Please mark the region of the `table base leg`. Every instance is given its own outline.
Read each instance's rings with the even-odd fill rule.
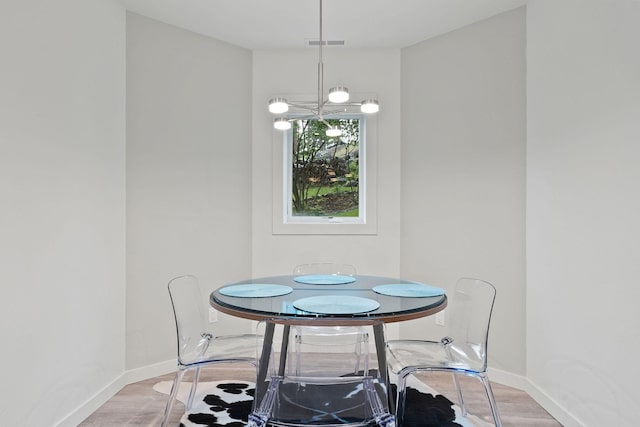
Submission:
[[[259,363],[257,376],[255,397],[254,402],[254,406],[255,408],[255,403],[263,398],[266,391],[267,383],[266,379],[270,361],[272,350],[274,333],[275,329],[275,324],[270,322],[265,322],[265,331],[263,341],[262,352],[258,363]]]
[[[395,412],[395,397],[392,392],[390,385],[386,354],[386,342],[384,332],[384,323],[378,323],[373,325],[374,336],[376,351],[378,362],[378,367],[380,378],[387,388],[387,392],[389,403],[389,410],[393,415]]]

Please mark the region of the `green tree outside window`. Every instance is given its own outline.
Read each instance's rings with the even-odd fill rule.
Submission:
[[[360,171],[360,146],[361,120],[357,118],[326,119],[329,125],[337,127],[343,132],[339,137],[326,137],[327,124],[317,120],[294,120],[292,128],[291,189],[291,212],[293,216],[355,217],[359,217]]]

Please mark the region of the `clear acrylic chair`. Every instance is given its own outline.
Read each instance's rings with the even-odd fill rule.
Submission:
[[[354,326],[294,326],[293,331],[293,343],[296,350],[294,356],[288,360],[295,363],[299,372],[303,354],[312,352],[329,347],[333,347],[333,352],[337,352],[339,347],[352,346],[355,357],[354,373],[358,373],[361,369],[366,376],[368,371],[369,357],[369,335],[366,328]],[[296,266],[293,271],[293,276],[315,275],[356,276],[356,269],[353,265],[336,263],[310,263]]]
[[[293,272],[294,276],[309,275],[333,275],[356,276],[356,270],[354,266],[349,264],[331,263],[309,263],[307,264],[302,264],[295,267]]]
[[[393,340],[387,342],[387,359],[390,370],[397,375],[396,415],[400,426],[404,414],[406,394],[406,381],[408,376],[420,371],[443,371],[452,373],[457,392],[462,415],[467,415],[461,387],[457,375],[466,375],[479,379],[485,390],[495,425],[501,427],[501,422],[496,403],[487,374],[487,346],[490,321],[496,293],[494,286],[487,282],[471,278],[462,278],[457,281],[454,294],[450,297],[448,304],[450,333],[439,341],[407,340]]]
[[[292,342],[294,353],[288,360],[292,367],[292,371],[299,375],[302,372],[307,372],[315,366],[315,358],[322,354],[348,352],[352,353],[351,362],[356,361],[352,367],[345,367],[345,371],[356,375],[360,372],[364,375],[368,375],[369,369],[369,334],[364,327],[354,326],[293,326],[292,331]]]
[[[370,426],[376,424],[383,427],[395,427],[395,417],[390,413],[387,384],[373,371],[365,375],[361,372],[353,373],[350,368],[353,364],[355,356],[353,352],[319,355],[312,353],[313,363],[300,365],[287,365],[282,372],[282,366],[277,363],[282,360],[282,355],[274,353],[268,361],[262,360],[261,363],[268,363],[266,385],[256,387],[256,391],[253,410],[249,417],[248,427],[278,426],[299,427],[311,425],[322,426]],[[294,345],[282,346],[288,353],[288,359],[298,352]],[[273,320],[272,323],[282,323],[282,320]]]
[[[187,410],[191,409],[198,382],[201,367],[221,363],[249,363],[257,367],[256,354],[256,342],[261,343],[261,337],[254,334],[215,336],[212,331],[208,322],[208,309],[206,305],[206,300],[201,293],[197,278],[190,275],[173,278],[168,285],[168,289],[172,305],[176,326],[178,355],[177,360],[178,365],[171,391],[166,406],[161,426],[166,427],[179,388],[185,373],[189,370],[193,370],[193,378],[187,403]]]

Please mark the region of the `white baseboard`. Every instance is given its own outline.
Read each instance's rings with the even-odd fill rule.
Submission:
[[[84,420],[112,397],[127,384],[123,381],[123,375],[120,375],[109,384],[103,388],[91,397],[84,403],[70,413],[57,423],[56,422],[55,427],[76,427]]]
[[[527,392],[528,386],[529,388],[529,383],[526,377],[499,369],[488,368],[488,375],[491,381]]]
[[[578,419],[526,377],[497,369],[488,368],[488,375],[491,381],[524,391],[528,394],[541,406],[559,422],[565,427],[585,427]]]
[[[526,390],[529,395],[558,421],[565,427],[585,427],[585,424],[579,420],[565,408],[557,402],[530,380],[527,380],[529,384],[529,388]]]
[[[127,384],[129,384],[177,371],[177,362],[175,358],[173,359],[142,367],[126,371],[122,374]]]
[[[162,375],[176,371],[176,360],[172,359],[167,361],[123,372],[123,373],[77,408],[56,424],[55,427],[75,427],[110,399],[124,387],[129,384]]]

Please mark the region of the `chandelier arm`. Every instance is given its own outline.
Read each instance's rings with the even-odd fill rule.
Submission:
[[[290,103],[289,105],[294,108],[296,108],[311,112],[312,113],[315,115],[320,115],[315,107],[315,103],[313,106],[302,104],[298,104]]]
[[[322,122],[323,123],[329,128],[333,128],[333,126],[326,121],[323,117],[318,116],[318,121]]]
[[[288,121],[303,120],[315,119],[320,122],[324,124],[329,128],[330,128],[334,127],[329,123],[327,121],[324,117],[320,116],[313,111],[312,110],[312,114],[308,115],[291,117],[285,119]]]
[[[290,121],[301,120],[305,120],[316,119],[318,116],[314,113],[306,115],[297,115],[288,119]]]
[[[328,116],[337,115],[347,113],[349,112],[344,109],[340,109],[338,110],[327,110],[323,111],[323,116]]]
[[[288,101],[289,106],[293,107],[311,109],[317,110],[315,101]]]
[[[310,110],[317,111],[316,105],[316,101],[286,101],[290,107],[299,108]],[[362,102],[349,102],[337,104],[331,103],[325,100],[322,105],[326,107],[326,106],[333,107],[358,107],[362,105]]]
[[[345,102],[347,103],[334,104],[330,104],[329,107],[358,107],[362,105],[362,102]]]

